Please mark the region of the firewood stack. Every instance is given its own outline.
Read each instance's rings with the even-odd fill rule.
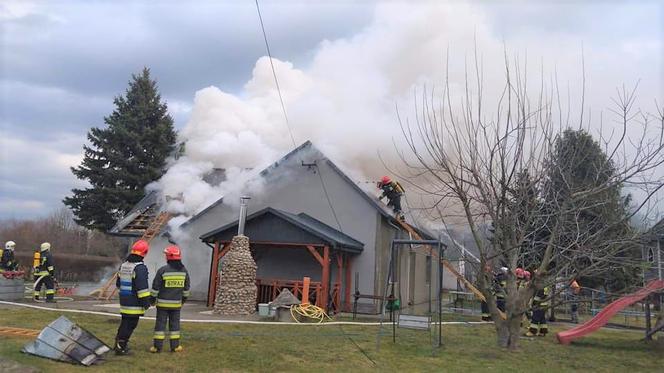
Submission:
[[[257,290],[256,281],[256,272],[257,266],[251,255],[249,245],[249,239],[245,236],[235,236],[232,241],[230,249],[223,259],[218,284],[214,307],[214,313],[222,315],[247,315],[255,313],[256,309]]]

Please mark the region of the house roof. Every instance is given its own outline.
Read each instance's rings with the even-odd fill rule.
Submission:
[[[139,202],[108,231],[109,234],[119,236],[134,236],[138,237],[142,236],[159,213],[161,208],[158,193],[153,190],[145,195]],[[226,180],[226,173],[224,169],[215,168],[210,172],[203,176],[203,180],[210,185],[215,186]]]
[[[108,234],[122,236],[141,236],[155,218],[158,213],[158,196],[156,191],[151,191],[146,195],[121,219],[108,231]]]
[[[334,249],[355,253],[361,253],[364,247],[363,243],[304,213],[296,214],[268,207],[249,215],[246,220],[245,231],[253,242],[264,242],[300,244],[328,245]],[[234,221],[199,237],[202,241],[209,243],[216,241],[230,241],[237,231],[238,222]],[[293,230],[283,225],[284,221],[288,226],[297,230]]]
[[[330,167],[336,173],[363,197],[378,213],[398,227],[396,220],[389,208],[378,200],[376,196],[370,194],[365,191],[319,150],[315,147],[311,141],[307,140],[302,144],[289,152],[281,158],[261,171],[258,175],[263,177],[273,172],[288,160],[292,158],[299,153],[309,150],[313,150],[319,153]],[[139,205],[142,205],[143,199],[137,206],[111,229],[110,234],[122,235],[121,232],[125,232],[124,227],[139,216],[135,214],[131,215],[133,211],[138,210]],[[197,220],[215,207],[223,203],[223,196],[181,224],[181,227],[185,227]],[[436,239],[436,235],[422,228],[413,227],[420,235],[426,239]],[[155,192],[153,206],[156,206],[157,200]],[[144,231],[137,230],[135,235],[140,235]],[[149,193],[144,199],[148,199],[152,193]],[[154,211],[154,216],[159,211]]]

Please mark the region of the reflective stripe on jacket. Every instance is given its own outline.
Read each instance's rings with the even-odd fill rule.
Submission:
[[[47,250],[40,253],[39,265],[34,269],[34,276],[48,276],[46,275],[54,276],[54,266],[52,257],[51,252]]]
[[[177,309],[181,308],[183,299],[190,297],[190,278],[188,272],[184,266],[179,269],[167,264],[159,269],[156,274],[152,284],[151,295],[156,298],[156,306],[160,308]]]
[[[533,299],[533,306],[545,307],[548,306],[550,291],[549,287],[546,287],[542,289],[537,291]]]
[[[145,311],[143,304],[146,302],[141,300],[148,298],[150,294],[148,286],[148,271],[143,262],[131,262],[125,261],[120,268],[116,282],[119,292],[121,313],[128,315],[143,315]]]

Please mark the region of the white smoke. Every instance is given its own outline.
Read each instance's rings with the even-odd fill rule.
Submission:
[[[290,121],[287,127],[268,57],[262,57],[256,62],[251,78],[239,94],[231,94],[214,87],[204,88],[196,93],[190,119],[179,135],[185,146],[184,154],[172,163],[165,176],[154,186],[166,196],[179,198],[167,200],[169,211],[191,216],[224,195],[224,202],[237,203],[237,197],[247,191],[247,182],[252,179],[251,192],[260,193],[261,185],[255,176],[258,171],[297,145],[308,139],[358,180],[374,180],[386,171],[377,153],[390,165],[399,164],[393,143],[402,137],[394,107],[407,116],[414,117],[414,93],[421,92],[423,86],[441,88],[446,72],[446,52],[450,50],[449,74],[452,98],[464,95],[466,66],[473,71],[475,49],[479,50],[485,97],[499,97],[504,74],[504,39],[494,35],[484,10],[475,4],[456,2],[445,4],[432,2],[417,6],[395,3],[377,4],[372,23],[359,33],[350,37],[321,42],[308,66],[296,67],[291,63],[272,59]],[[579,92],[581,50],[579,40],[560,39],[555,46],[530,40],[527,34],[516,38],[512,47],[517,50],[526,50],[538,62],[549,68],[549,73],[555,68],[564,81],[573,79],[571,92]],[[203,181],[203,176],[215,168],[226,169],[228,181],[214,187]],[[586,48],[586,61],[603,57],[605,52]],[[595,81],[596,92],[608,92],[602,81]]]

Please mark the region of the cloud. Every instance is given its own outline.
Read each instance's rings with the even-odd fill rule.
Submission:
[[[38,141],[31,139],[17,136],[0,130],[0,192],[2,196],[0,212],[0,217],[25,217],[45,215],[58,206],[63,197],[70,194],[70,189],[77,187],[84,187],[85,183],[77,180],[68,168],[78,165],[82,159],[81,148],[84,139],[75,135],[63,134],[57,138],[46,141]]]
[[[569,86],[573,101],[580,96],[581,49],[585,57],[587,85],[586,98],[595,119],[609,104],[609,95],[623,82],[630,86],[642,77],[639,94],[647,101],[664,96],[662,65],[662,7],[656,2],[564,2],[426,2],[415,4],[380,2],[287,3],[263,1],[262,10],[296,143],[312,138],[324,151],[369,175],[383,171],[376,165],[378,149],[384,154],[392,151],[392,138],[400,138],[395,113],[396,104],[404,115],[413,115],[413,93],[443,84],[445,51],[449,49],[453,93],[463,92],[464,62],[472,58],[475,41],[482,58],[488,97],[502,77],[503,47],[530,61],[533,74],[542,62],[549,78],[557,71],[563,91]],[[65,165],[77,160],[89,126],[103,126],[103,117],[111,113],[113,96],[123,93],[132,74],[149,65],[179,127],[190,121],[204,132],[223,122],[232,135],[201,136],[183,129],[197,143],[188,157],[198,162],[222,155],[212,140],[229,142],[234,139],[271,149],[272,154],[280,154],[291,147],[272,80],[261,32],[253,3],[227,2],[70,1],[66,2],[4,2],[0,7],[0,130],[3,136],[0,145],[20,140],[22,148],[12,150],[21,156],[6,157],[3,149],[0,172],[4,194],[17,199],[45,201],[46,206],[54,205],[77,183]],[[267,152],[261,157],[245,157],[243,161],[257,164],[272,156]],[[242,155],[242,147],[226,147]]]

